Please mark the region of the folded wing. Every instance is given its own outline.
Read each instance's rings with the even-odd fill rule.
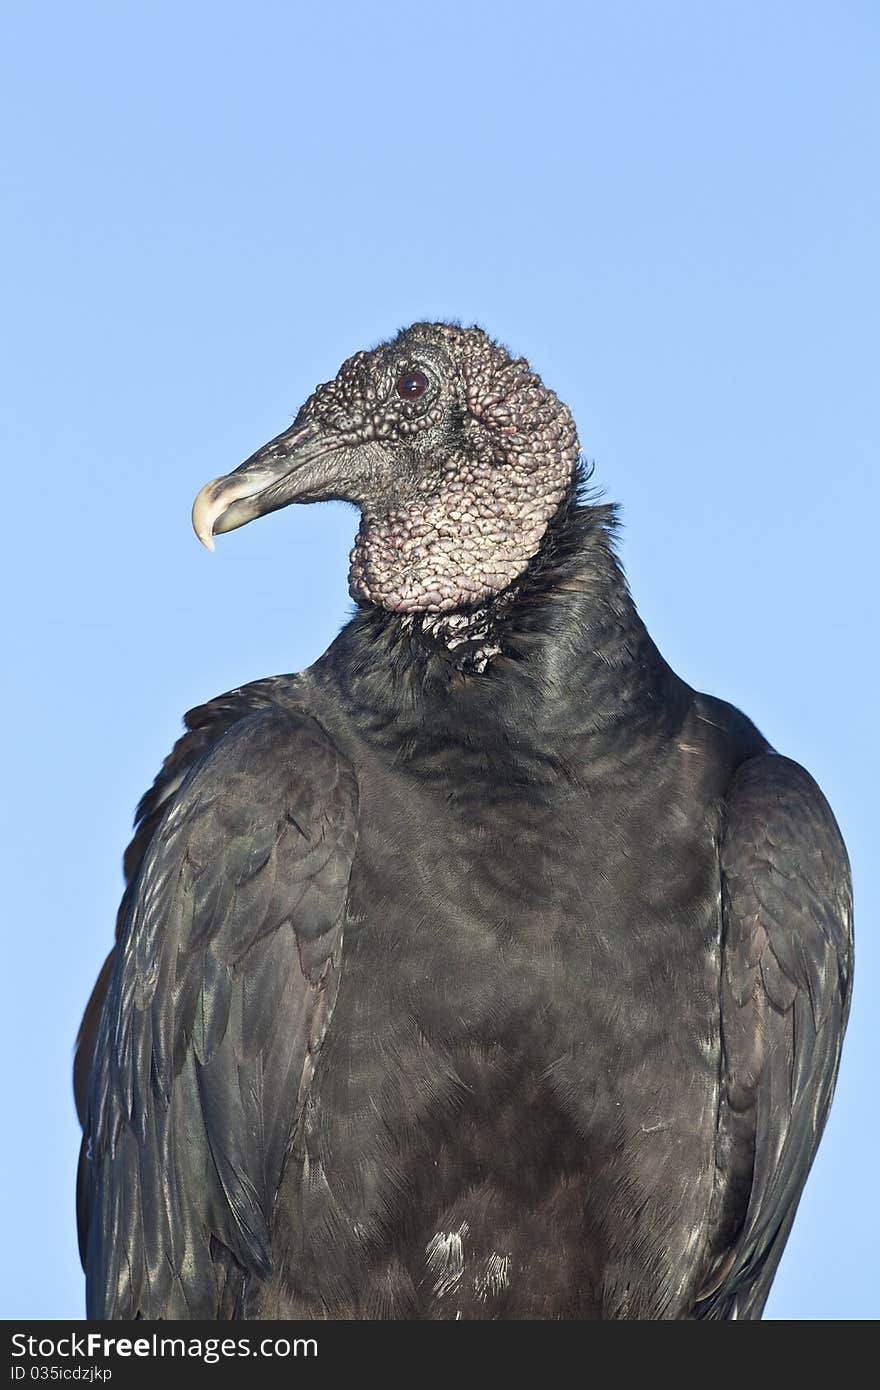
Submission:
[[[747,761],[736,771],[727,798],[726,824],[721,846],[723,925],[722,1034],[722,1084],[716,1152],[716,1176],[707,1271],[695,1317],[753,1319],[760,1316],[823,1130],[833,1094],[850,999],[852,960],[852,902],[848,858],[834,818],[815,782],[798,764],[769,753]]]
[[[79,1221],[87,1280],[87,1311],[90,1318],[215,1318],[240,1312],[248,1278],[269,1279],[273,1270],[273,1214],[281,1179],[336,993],[347,888],[357,835],[357,788],[352,770],[317,723],[307,715],[270,707],[237,720],[163,801],[163,809],[127,898],[100,1016],[90,1078],[80,1182]]]

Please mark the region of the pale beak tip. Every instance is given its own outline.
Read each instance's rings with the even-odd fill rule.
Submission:
[[[206,518],[203,511],[197,507],[193,507],[192,525],[197,538],[206,549],[211,552],[215,551],[212,522],[210,518]]]
[[[193,504],[192,511],[192,525],[198,539],[210,552],[214,552],[215,548],[213,537],[215,521],[224,508],[222,503],[218,504],[215,494],[216,485],[223,479],[216,479],[201,489]]]

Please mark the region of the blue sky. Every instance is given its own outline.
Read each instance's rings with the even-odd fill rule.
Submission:
[[[291,508],[223,540],[212,558],[189,531],[194,492],[285,426],[306,395],[349,354],[424,316],[475,320],[530,359],[573,410],[598,483],[623,507],[622,553],[640,611],[668,660],[690,683],[741,704],[777,747],[808,765],[834,805],[854,861],[859,955],[853,1016],[834,1113],[767,1310],[775,1318],[877,1317],[876,1105],[877,735],[878,178],[880,12],[872,3],[562,2],[391,6],[381,3],[31,3],[9,0],[0,17],[2,380],[5,795],[3,799],[5,1141],[3,1145],[5,1316],[80,1316],[83,1301],[72,1214],[77,1135],[69,1085],[70,1052],[82,1008],[111,937],[131,814],[192,705],[248,679],[309,664],[347,616],[346,557],[357,521],[345,507]]]

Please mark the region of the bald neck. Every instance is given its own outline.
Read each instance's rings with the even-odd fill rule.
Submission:
[[[394,613],[369,605],[362,608],[313,670],[318,679],[332,681],[353,713],[371,713],[382,727],[410,723],[459,738],[462,728],[517,727],[561,735],[596,731],[638,721],[654,706],[660,691],[687,690],[667,666],[641,623],[613,548],[614,508],[583,503],[580,478],[570,488],[522,577],[482,606],[448,613]]]

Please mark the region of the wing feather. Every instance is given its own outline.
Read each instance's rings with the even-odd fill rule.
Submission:
[[[773,753],[750,759],[736,771],[728,794],[726,824],[721,846],[723,926],[722,1022],[722,1078],[716,1151],[716,1180],[710,1224],[709,1257],[696,1317],[752,1319],[761,1315],[831,1104],[849,1006],[852,969],[852,907],[849,863],[833,814],[813,779],[797,764]]]
[[[308,1077],[335,998],[344,909],[357,832],[357,792],[353,772],[317,723],[308,716],[275,706],[240,718],[214,743],[166,797],[129,894],[97,1032],[85,1129],[79,1209],[90,1318],[220,1317],[240,1308],[248,1276],[271,1277],[274,1207]]]

